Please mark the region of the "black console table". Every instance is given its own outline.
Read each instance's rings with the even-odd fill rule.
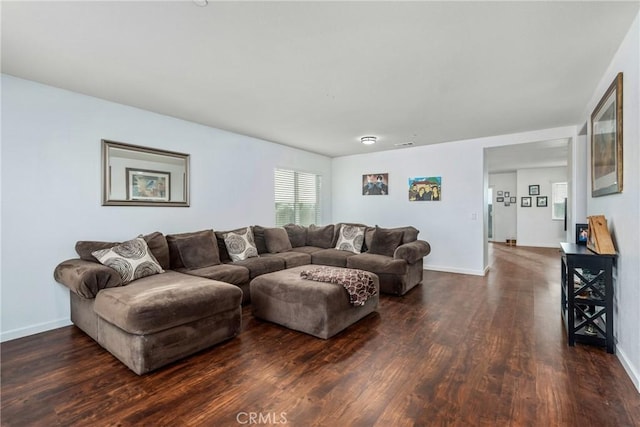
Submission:
[[[605,346],[608,353],[614,353],[613,310],[613,269],[616,255],[603,255],[597,254],[582,246],[571,243],[560,243],[562,251],[561,269],[561,301],[561,311],[567,331],[569,345],[574,346],[576,342]]]

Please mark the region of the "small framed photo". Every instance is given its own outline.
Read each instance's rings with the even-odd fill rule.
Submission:
[[[146,201],[159,201],[166,202],[170,201],[170,172],[159,171],[131,168],[126,168],[126,178],[127,200]]]
[[[536,206],[539,207],[547,207],[547,196],[537,196],[536,199]]]
[[[581,245],[586,246],[588,239],[588,224],[578,223],[580,224],[576,224],[576,229],[575,242],[577,245]]]
[[[496,200],[496,202],[504,202],[504,197],[497,197]]]
[[[510,192],[506,191],[505,190],[504,195],[505,198],[510,197]]]
[[[515,203],[517,202],[517,198],[515,197],[510,197],[510,203]]]
[[[521,207],[531,207],[532,199],[531,197],[521,197]]]
[[[503,196],[503,191],[497,191],[497,196]]]
[[[538,185],[529,185],[529,195],[532,195],[536,196],[540,194],[540,186]]]
[[[509,207],[510,206],[510,202],[506,200],[505,199],[504,205],[505,207]]]

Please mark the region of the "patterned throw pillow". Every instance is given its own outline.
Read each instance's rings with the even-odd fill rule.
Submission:
[[[242,231],[233,231],[225,234],[224,239],[225,245],[232,261],[241,261],[253,257],[257,257],[258,253],[250,226]]]
[[[361,253],[364,240],[365,227],[342,224],[340,230],[338,240],[336,244],[335,249],[354,252],[355,253]]]
[[[110,248],[95,251],[91,253],[100,263],[116,270],[121,277],[124,285],[134,280],[144,277],[160,273],[164,273],[164,271],[150,251],[146,242],[141,236]]]

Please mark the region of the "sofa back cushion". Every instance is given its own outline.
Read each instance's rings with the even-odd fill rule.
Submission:
[[[146,242],[151,252],[162,268],[163,269],[170,269],[170,261],[169,250],[165,236],[160,232],[155,232],[142,236]],[[87,261],[98,262],[98,261],[91,253],[103,249],[109,249],[121,243],[116,241],[112,242],[100,241],[78,241],[75,246],[75,249],[80,259]]]
[[[335,228],[333,224],[326,225],[320,227],[312,224],[307,228],[307,233],[306,246],[312,246],[319,247],[325,249],[332,248],[334,245],[334,232]]]
[[[213,230],[209,229],[195,232],[167,235],[166,238],[168,245],[170,257],[170,263],[173,269],[183,268],[192,269],[202,268],[220,264],[220,259],[217,244]]]
[[[281,227],[275,228],[268,228],[264,229],[264,234],[266,246],[269,253],[280,253],[288,251],[292,249],[292,245],[289,239],[288,233],[285,229]]]
[[[258,225],[256,225],[251,227],[253,232],[254,241],[258,254],[268,253],[268,251],[265,239],[265,232],[266,228]]]
[[[302,247],[307,245],[307,228],[299,225],[293,224],[288,224],[284,226],[284,228],[288,235],[290,243],[291,243],[292,247]]]
[[[384,229],[376,226],[372,239],[370,247],[368,252],[372,254],[384,255],[386,256],[393,257],[396,248],[402,243],[403,235],[404,235],[403,230],[395,229]]]

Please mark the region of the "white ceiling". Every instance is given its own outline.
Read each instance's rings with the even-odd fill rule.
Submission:
[[[588,100],[637,13],[640,2],[310,2],[211,2],[205,8],[188,1],[142,1],[2,2],[2,72],[27,79],[215,127],[331,156],[395,149],[394,144],[410,141],[421,145],[577,124]],[[377,135],[380,141],[372,147],[359,144],[360,136]]]

